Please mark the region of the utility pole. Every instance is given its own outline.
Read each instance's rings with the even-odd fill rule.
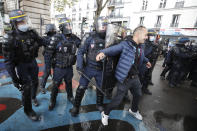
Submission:
[[[44,24],[44,20],[41,15],[40,13],[40,35],[42,35],[42,27]]]
[[[87,19],[88,18],[84,17],[82,18],[81,31],[81,39],[83,36],[84,30],[83,32],[83,27]]]

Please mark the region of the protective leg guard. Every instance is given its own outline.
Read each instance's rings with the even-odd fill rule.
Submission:
[[[59,82],[53,82],[53,85],[51,94],[50,103],[48,108],[50,109],[48,110],[53,110],[56,104],[56,99],[58,92]]]
[[[98,90],[97,90],[96,94],[97,92],[97,109],[101,112],[102,112],[104,108],[103,107],[103,99],[104,97],[102,93]]]
[[[74,107],[71,109],[70,110],[71,115],[75,117],[79,114],[79,108],[81,104],[81,101],[84,95],[85,91],[87,88],[83,86],[79,86],[77,89],[75,98],[74,103]]]

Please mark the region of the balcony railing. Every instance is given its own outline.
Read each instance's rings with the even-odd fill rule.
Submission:
[[[119,15],[111,14],[108,16],[111,18],[123,18],[123,15]]]
[[[74,12],[77,10],[74,8],[71,10]]]
[[[154,27],[158,28],[161,27],[161,23],[155,23]]]
[[[184,1],[179,1],[181,2],[176,2],[175,5],[174,9],[175,8],[183,8],[184,6]]]
[[[108,7],[112,7],[118,5],[122,5],[124,3],[121,1],[117,2],[113,1],[109,3],[108,6]]]
[[[178,23],[172,23],[171,22],[170,27],[178,27]]]

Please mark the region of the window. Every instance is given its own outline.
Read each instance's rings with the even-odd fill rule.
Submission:
[[[89,12],[86,12],[86,17],[88,21],[89,18]]]
[[[194,27],[197,27],[197,17],[196,19],[196,23],[195,21]]]
[[[72,21],[75,21],[76,19],[75,20],[76,14],[72,14]]]
[[[143,25],[144,19],[144,17],[140,17],[140,23],[138,24]]]
[[[79,13],[79,21],[81,21],[81,13]]]
[[[89,9],[89,3],[87,3],[87,9]]]
[[[116,5],[117,4],[121,4],[122,2],[122,0],[115,0]]]
[[[74,8],[73,6],[72,11],[75,12],[76,10],[75,6]]]
[[[156,19],[155,27],[161,27],[161,22],[162,16],[160,15],[158,16],[157,17],[157,21]]]
[[[97,4],[96,0],[94,0],[94,8],[97,8]]]
[[[115,13],[114,9],[112,9],[110,15],[108,16],[112,18],[115,17]]]
[[[142,10],[147,10],[148,0],[143,0]]]
[[[173,27],[178,27],[179,20],[180,18],[180,14],[175,14],[174,16],[173,14],[172,21],[172,22],[170,26]]]
[[[184,0],[177,0],[177,2],[175,4],[175,8],[180,8],[184,7]]]
[[[160,3],[159,8],[165,8],[166,4],[166,1],[168,0],[161,0]]]
[[[123,26],[126,27],[128,26],[128,22],[127,21],[123,21]]]
[[[93,14],[93,20],[96,15],[96,11],[94,11]]]
[[[123,8],[116,8],[114,12],[115,12],[115,17],[123,17]]]

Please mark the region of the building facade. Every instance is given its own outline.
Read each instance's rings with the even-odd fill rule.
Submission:
[[[33,28],[35,28],[39,34],[44,34],[45,28],[44,24],[45,25],[51,23],[50,14],[50,1],[48,0],[3,0],[5,9],[5,17],[8,16],[9,12],[12,10],[16,9],[20,9],[24,11],[27,14],[31,21]]]
[[[131,17],[130,28],[133,29],[139,25],[143,25],[148,28],[153,28],[160,32],[161,35],[180,35],[197,36],[197,1],[195,0],[145,0],[135,1],[133,0],[132,5],[133,3],[132,9],[134,10]]]
[[[101,16],[108,16],[108,18],[111,23],[115,23],[129,28],[132,30],[140,25],[144,25],[145,27],[157,30],[161,35],[180,35],[197,36],[197,0],[110,0],[106,6],[102,11]],[[64,14],[72,20],[73,24],[73,32],[80,35],[81,28],[82,18],[87,17],[86,25],[84,28],[86,32],[90,31],[93,24],[93,20],[96,9],[96,0],[79,0],[75,5],[71,7],[67,6],[65,8]]]

